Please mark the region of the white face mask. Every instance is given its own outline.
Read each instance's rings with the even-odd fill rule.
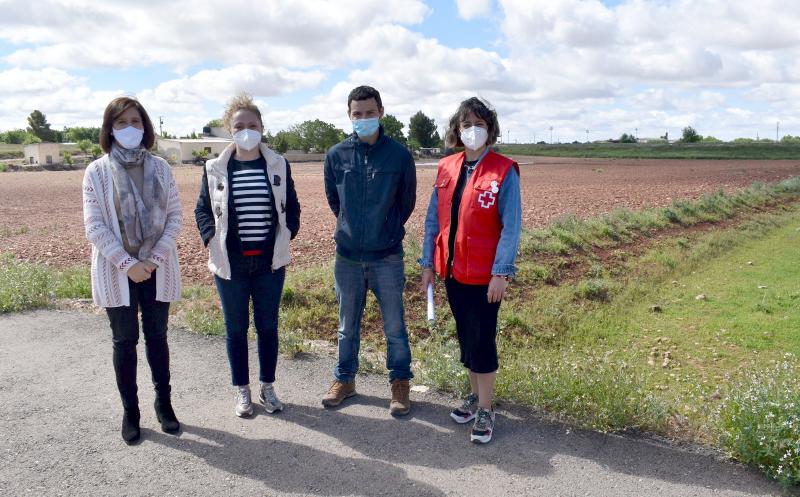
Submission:
[[[140,146],[143,137],[144,131],[133,126],[129,126],[121,129],[113,129],[112,134],[117,142],[126,149],[134,149]]]
[[[473,126],[460,131],[460,138],[466,148],[472,150],[477,150],[484,146],[488,138],[488,133],[485,128],[478,126]]]
[[[233,140],[237,146],[246,151],[252,150],[258,146],[261,141],[262,134],[256,130],[244,129],[233,134]]]

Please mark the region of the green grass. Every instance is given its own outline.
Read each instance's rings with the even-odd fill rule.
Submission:
[[[91,287],[88,270],[84,268],[77,268],[65,270],[56,270],[44,265],[16,260],[11,254],[0,255],[0,313],[15,312],[47,307],[53,304],[56,298],[91,298]]]
[[[550,156],[555,157],[670,159],[744,159],[761,160],[800,159],[800,145],[781,143],[664,143],[642,144],[606,143],[580,143],[576,144],[510,144],[497,146],[498,152],[509,155]]]
[[[553,221],[548,227],[523,232],[520,248],[522,262],[535,259],[538,255],[564,255],[601,248],[613,247],[643,237],[647,237],[669,228],[687,227],[702,223],[726,220],[744,212],[753,212],[775,204],[779,205],[800,197],[800,177],[795,177],[773,185],[758,183],[730,194],[719,191],[704,194],[697,200],[677,200],[667,207],[636,210],[620,209],[599,217],[583,219],[573,215],[562,216]]]
[[[541,284],[513,289],[501,310],[499,344],[503,360],[496,390],[499,397],[547,410],[578,425],[603,431],[641,428],[683,439],[723,445],[735,457],[761,466],[766,473],[786,483],[797,483],[800,453],[787,460],[769,459],[770,454],[786,455],[787,447],[799,447],[796,429],[793,438],[777,428],[798,422],[800,371],[800,316],[796,311],[800,302],[800,259],[796,256],[800,238],[799,205],[780,211],[756,215],[736,227],[661,239],[644,253],[619,261],[615,267],[590,267],[591,276],[554,287]],[[447,389],[438,372],[459,366],[445,355],[446,349],[456,350],[453,342],[436,353],[422,356],[420,376]],[[782,383],[759,381],[774,364],[789,363]],[[756,453],[748,436],[763,435],[771,430],[776,433],[757,440],[762,450]],[[745,401],[754,395],[776,399],[771,405]]]

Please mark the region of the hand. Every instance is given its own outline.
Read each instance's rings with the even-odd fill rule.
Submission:
[[[500,302],[504,296],[506,290],[508,285],[508,282],[504,276],[493,275],[488,286],[487,297],[489,303],[493,303]]]
[[[428,285],[435,285],[435,274],[433,270],[429,268],[423,269],[421,280],[421,290],[423,294],[426,294]]]
[[[140,261],[136,263],[128,270],[127,275],[133,282],[138,283],[145,281],[151,277],[151,272],[147,268],[144,263]]]
[[[156,264],[151,261],[147,260],[149,261],[141,261],[145,266],[146,270],[150,273],[151,273],[157,269],[158,267]]]

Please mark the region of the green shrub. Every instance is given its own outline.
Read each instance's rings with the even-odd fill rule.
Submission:
[[[600,302],[606,302],[610,300],[611,294],[611,290],[609,282],[601,278],[590,278],[579,283],[576,290],[576,296],[588,300]]]
[[[771,477],[787,486],[800,484],[800,387],[800,367],[792,354],[787,354],[786,359],[771,369],[755,371],[739,381],[732,384],[728,396],[723,401],[719,410],[718,419],[722,445],[737,459],[755,465]]]
[[[50,301],[49,288],[52,281],[52,277],[49,271],[45,266],[19,261],[7,254],[0,257],[0,313],[15,312],[44,307],[48,305]]]
[[[301,330],[295,329],[281,329],[278,334],[279,340],[279,352],[287,357],[292,358],[302,353],[308,352],[308,348],[305,343]]]

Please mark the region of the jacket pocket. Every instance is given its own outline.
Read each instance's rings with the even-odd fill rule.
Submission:
[[[496,253],[497,243],[493,241],[477,237],[467,237],[466,258],[466,272],[469,277],[490,277]]]

